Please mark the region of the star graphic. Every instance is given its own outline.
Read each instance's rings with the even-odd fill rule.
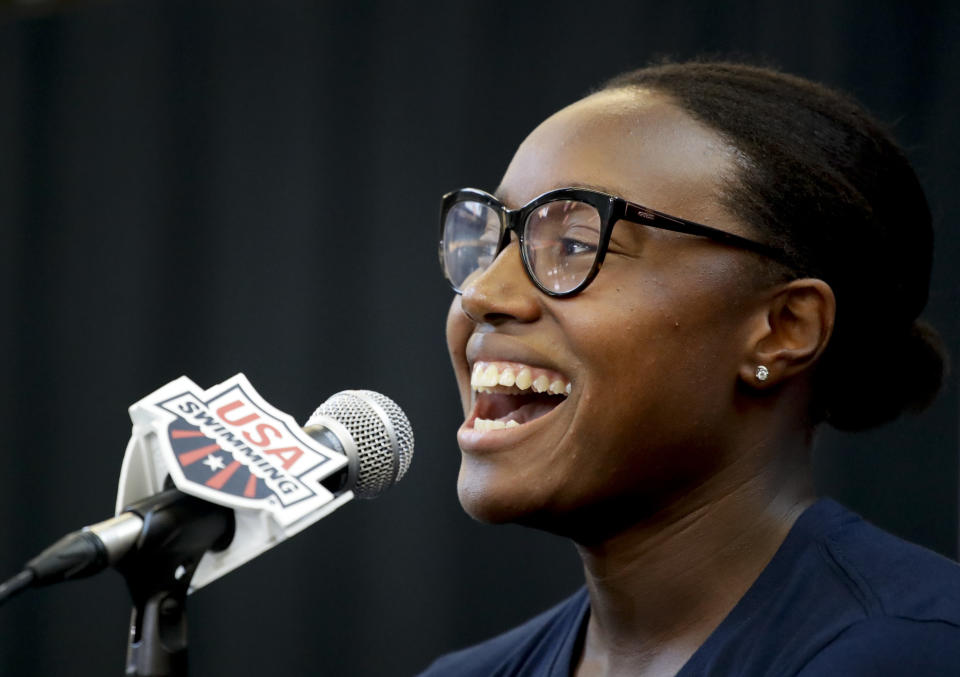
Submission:
[[[213,471],[221,469],[225,467],[221,458],[218,456],[211,454],[206,457],[206,459],[202,462],[206,465]]]

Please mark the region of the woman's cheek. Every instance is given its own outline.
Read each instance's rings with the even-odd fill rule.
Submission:
[[[447,345],[454,373],[457,379],[463,409],[466,416],[470,405],[469,370],[465,354],[466,345],[474,327],[473,323],[462,310],[460,302],[460,295],[455,295],[452,301],[448,313],[446,325],[446,331]]]

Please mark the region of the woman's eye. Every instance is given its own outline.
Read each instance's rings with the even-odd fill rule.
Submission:
[[[566,224],[559,234],[559,242],[564,256],[587,255],[593,255],[597,250],[600,237],[597,228],[577,220]]]
[[[561,238],[561,243],[564,255],[569,256],[595,253],[597,248],[595,244],[591,242],[586,242],[580,239],[569,237]]]

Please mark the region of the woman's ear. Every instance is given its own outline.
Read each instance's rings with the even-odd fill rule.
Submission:
[[[836,303],[833,291],[825,281],[813,278],[804,278],[789,282],[778,288],[765,305],[750,339],[745,361],[740,370],[740,377],[747,383],[759,388],[779,383],[811,367],[826,347],[834,325]]]

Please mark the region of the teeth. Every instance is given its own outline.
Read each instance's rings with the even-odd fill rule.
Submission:
[[[474,422],[474,430],[482,432],[516,427],[520,425],[516,420],[510,420],[505,422],[501,420],[494,420],[477,418]]]
[[[501,392],[497,387],[514,388],[521,391],[532,388],[535,393],[546,393],[558,395],[569,395],[571,391],[571,384],[559,374],[542,369],[513,364],[478,362],[474,365],[471,377],[471,385],[475,391],[482,393]]]
[[[544,392],[548,389],[550,382],[548,378],[544,375],[540,375],[537,379],[533,381],[532,386],[533,390],[538,393]]]

